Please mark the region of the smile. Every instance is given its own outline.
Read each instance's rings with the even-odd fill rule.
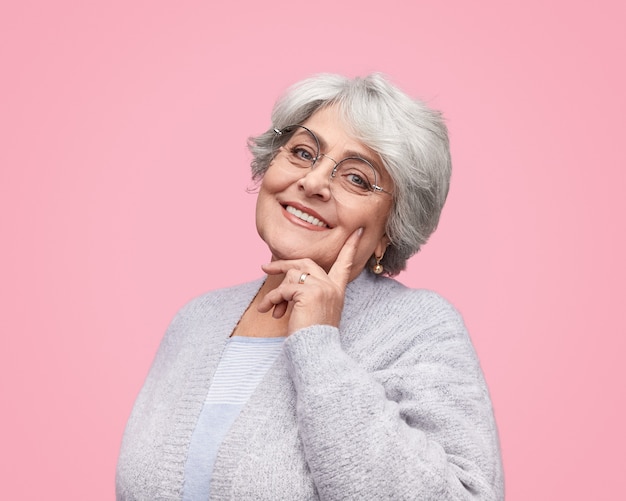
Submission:
[[[300,219],[313,225],[318,226],[322,228],[326,228],[329,226],[325,222],[321,221],[317,218],[291,206],[285,206],[285,210],[289,213]]]

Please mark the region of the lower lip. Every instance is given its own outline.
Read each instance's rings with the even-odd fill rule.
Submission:
[[[311,224],[305,221],[286,211],[286,207],[282,207],[282,211],[284,216],[291,222],[301,227],[314,231],[324,231],[330,229],[327,227],[323,227]]]

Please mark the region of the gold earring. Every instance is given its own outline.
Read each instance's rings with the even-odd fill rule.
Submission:
[[[382,273],[384,269],[383,265],[379,262],[382,260],[383,256],[380,257],[376,257],[376,263],[372,268],[373,273],[378,275]]]

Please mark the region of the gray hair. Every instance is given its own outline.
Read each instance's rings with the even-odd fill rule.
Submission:
[[[272,114],[272,126],[263,134],[249,139],[248,145],[253,157],[251,164],[253,179],[260,180],[271,163],[274,153],[272,146],[274,135],[273,129],[302,123],[318,110],[335,104],[351,132],[361,142],[379,155],[394,184],[394,204],[387,222],[386,231],[390,244],[381,262],[387,274],[394,275],[405,269],[408,258],[417,252],[436,228],[448,193],[451,171],[451,163],[447,130],[440,113],[427,107],[422,101],[412,99],[379,74],[353,79],[331,74],[319,74],[295,84],[276,102]]]

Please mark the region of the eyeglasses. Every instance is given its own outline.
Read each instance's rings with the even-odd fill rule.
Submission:
[[[335,164],[330,176],[332,193],[335,198],[341,201],[347,201],[357,196],[368,196],[374,193],[383,193],[393,195],[378,185],[377,177],[377,171],[369,161],[360,157],[347,157],[338,162],[320,151],[320,141],[312,131],[303,125],[290,125],[280,129],[274,128],[275,138],[272,146],[276,156],[282,155],[286,161],[285,166],[294,170],[309,169],[314,168],[317,162],[323,157],[330,159]]]

